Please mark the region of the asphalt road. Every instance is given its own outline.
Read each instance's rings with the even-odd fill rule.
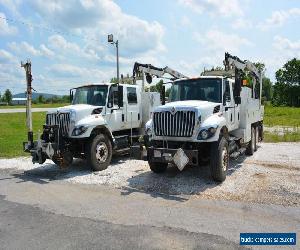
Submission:
[[[208,200],[191,196],[174,196],[128,189],[115,189],[111,187],[94,185],[71,184],[59,179],[55,179],[51,174],[35,173],[11,169],[1,169],[0,177],[0,248],[9,249],[123,249],[239,249],[239,232],[299,232],[300,219],[299,217],[300,211],[299,207],[288,207],[282,206],[218,200]]]
[[[9,109],[0,109],[0,113],[24,113],[26,112],[26,108],[13,108]],[[32,112],[45,112],[50,111],[56,109],[54,108],[32,108]]]
[[[203,233],[193,233],[180,229],[139,225],[128,226],[109,223],[104,221],[87,219],[89,218],[71,217],[47,212],[32,206],[5,201],[2,196],[0,199],[0,212],[1,216],[0,229],[1,230],[0,243],[2,249],[131,249],[165,249],[169,248],[182,249],[197,249],[201,248],[210,249],[239,249],[238,245],[222,237]]]

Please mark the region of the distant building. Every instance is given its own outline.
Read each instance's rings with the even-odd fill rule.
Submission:
[[[26,105],[27,98],[12,98],[12,105]]]

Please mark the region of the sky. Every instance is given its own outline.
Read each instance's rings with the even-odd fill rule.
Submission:
[[[30,59],[32,63],[33,87],[37,92],[60,94],[68,94],[70,88],[93,82],[106,82],[116,75],[116,48],[107,42],[107,34],[113,34],[115,40],[119,40],[120,74],[131,74],[134,62],[149,63],[159,67],[169,66],[188,76],[197,76],[206,68],[222,66],[225,51],[254,62],[263,62],[266,66],[266,76],[275,82],[275,72],[288,60],[295,57],[300,59],[300,0],[184,0],[114,0],[54,0],[50,1],[38,0],[0,0],[0,94],[9,88],[14,94],[24,92],[26,88],[24,69],[20,67],[20,62]]]

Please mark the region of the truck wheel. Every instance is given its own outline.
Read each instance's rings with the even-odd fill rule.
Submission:
[[[153,162],[150,160],[148,160],[148,163],[152,172],[157,173],[162,173],[166,171],[168,164],[169,163]]]
[[[214,142],[211,146],[210,157],[210,163],[211,173],[213,180],[219,182],[223,182],[226,178],[227,171],[229,163],[229,155],[228,144],[227,140],[223,137],[220,138],[218,142]]]
[[[249,155],[253,155],[254,152],[256,147],[256,138],[255,140],[256,136],[255,129],[253,126],[251,129],[251,138],[250,142],[249,142],[246,150],[246,154]]]
[[[89,164],[94,171],[101,171],[107,168],[111,162],[112,154],[112,147],[110,139],[105,135],[103,134],[99,134],[92,138],[91,138],[87,151],[87,159]]]

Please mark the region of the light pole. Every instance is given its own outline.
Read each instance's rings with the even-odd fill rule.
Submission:
[[[117,82],[119,85],[119,59],[118,44],[118,39],[115,43],[113,39],[113,34],[109,34],[108,37],[108,43],[114,44],[116,45],[116,49],[117,65]]]

